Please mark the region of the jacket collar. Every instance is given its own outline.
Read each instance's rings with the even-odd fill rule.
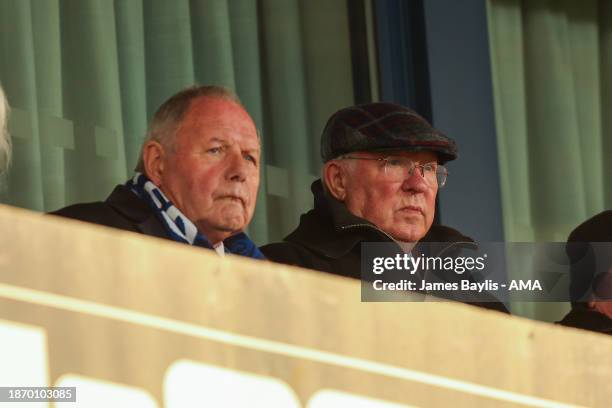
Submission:
[[[321,180],[317,179],[310,187],[314,197],[314,209],[301,216],[299,227],[286,237],[285,241],[296,243],[306,247],[315,252],[330,258],[339,258],[345,255],[362,242],[395,242],[392,237],[370,222],[351,213],[343,203],[324,193]],[[439,253],[444,252],[453,246],[475,248],[474,240],[451,228],[439,225],[434,225],[419,243],[416,250],[428,253]],[[435,248],[428,244],[434,242],[452,243],[444,246],[435,245]]]
[[[167,231],[150,206],[125,185],[117,185],[113,191],[107,199],[106,203],[129,220],[136,226],[137,230],[146,235],[172,240]],[[223,243],[229,252],[240,255],[253,258],[260,259],[264,258],[259,249],[250,239],[245,233],[242,232],[225,239]]]
[[[106,201],[112,208],[134,223],[141,233],[167,239],[169,238],[163,226],[149,206],[133,192],[124,185],[117,185]]]

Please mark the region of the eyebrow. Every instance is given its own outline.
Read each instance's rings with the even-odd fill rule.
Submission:
[[[261,151],[261,150],[258,146],[258,148],[249,149],[249,148],[243,150],[244,152],[251,153],[260,153]]]
[[[235,144],[224,138],[214,137],[213,137],[208,142],[208,143],[213,142],[217,142],[226,145],[231,145]],[[245,152],[251,153],[255,152],[260,153],[261,151],[261,147],[259,144],[259,146],[252,148],[248,148],[242,150]]]

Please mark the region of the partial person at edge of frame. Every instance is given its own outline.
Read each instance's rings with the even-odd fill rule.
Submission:
[[[12,149],[10,135],[8,131],[8,120],[10,109],[1,84],[0,85],[0,177],[6,172],[11,161],[11,155]]]
[[[572,309],[558,324],[612,335],[612,210],[607,210],[592,217],[581,224],[570,233],[566,246],[566,252],[570,261],[570,293]]]

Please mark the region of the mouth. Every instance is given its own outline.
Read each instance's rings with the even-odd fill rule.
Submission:
[[[245,206],[245,201],[243,197],[236,195],[222,195],[224,196],[220,196],[219,199],[227,201],[232,202]]]
[[[405,206],[400,209],[400,212],[408,214],[421,215],[423,215],[423,212],[421,208],[417,206]]]

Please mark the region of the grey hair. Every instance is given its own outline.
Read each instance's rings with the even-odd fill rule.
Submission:
[[[328,195],[328,196],[332,197],[330,190],[326,183],[325,177],[325,173],[327,168],[329,164],[333,162],[344,169],[344,170],[349,172],[349,174],[354,175],[356,167],[356,162],[351,160],[342,160],[345,156],[340,156],[330,160],[322,165],[320,173],[320,177],[323,190],[324,194]]]
[[[151,141],[156,141],[166,148],[170,148],[173,146],[174,138],[176,132],[187,112],[193,100],[203,97],[226,99],[234,102],[243,107],[242,103],[236,94],[229,89],[219,86],[204,86],[194,85],[180,91],[172,96],[161,105],[155,113],[151,122],[142,146],[140,156],[135,170],[142,173],[145,172],[143,157],[143,150],[145,145]]]
[[[3,90],[0,85],[0,174],[4,173],[7,169],[11,160],[11,142],[10,135],[8,131],[8,120],[10,109]]]

